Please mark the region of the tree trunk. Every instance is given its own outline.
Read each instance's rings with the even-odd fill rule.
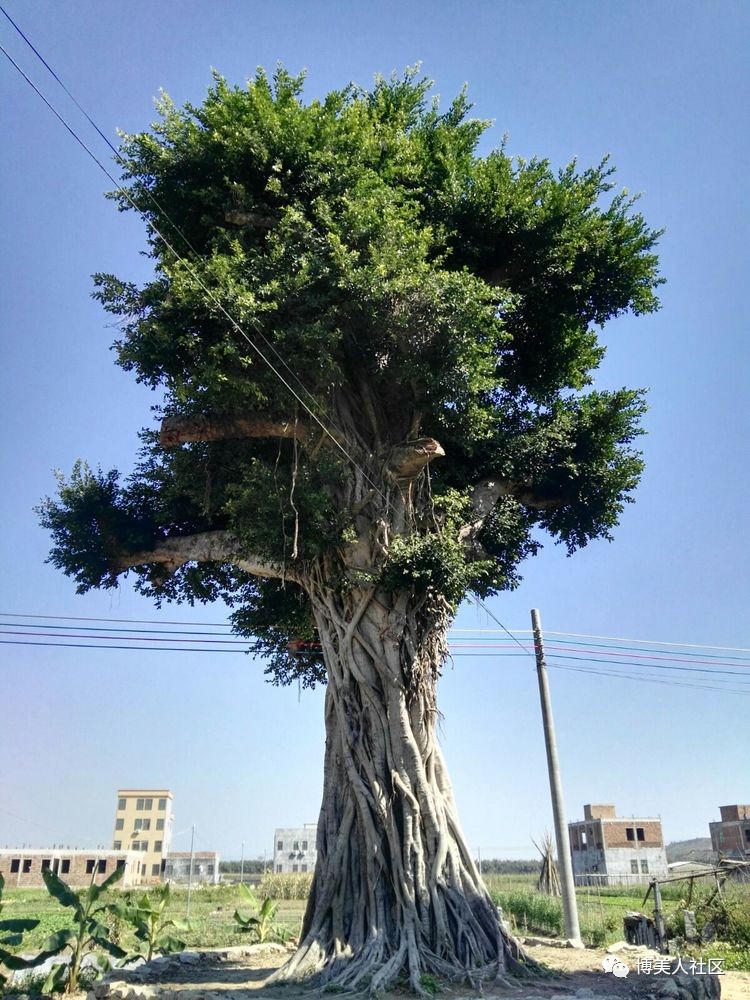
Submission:
[[[474,983],[515,969],[524,958],[517,943],[503,932],[497,912],[479,876],[460,829],[449,779],[436,738],[435,686],[446,648],[448,609],[442,603],[370,588],[352,588],[342,595],[313,585],[309,589],[327,668],[325,776],[317,838],[317,861],[298,951],[275,978],[283,980],[319,973],[319,982],[380,990],[405,975],[414,991],[423,992],[423,974],[467,978]]]

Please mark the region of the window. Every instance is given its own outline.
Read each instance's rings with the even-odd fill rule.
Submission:
[[[134,822],[134,830],[150,830],[150,818],[136,818]]]
[[[148,851],[148,842],[144,841],[134,840],[131,845],[131,849],[135,851]]]
[[[281,840],[277,841],[277,850],[281,852],[284,848],[283,842],[284,841]]]
[[[277,864],[276,867],[276,871],[277,873],[281,873],[283,869],[283,867],[281,864]]]
[[[303,863],[300,867],[301,872],[306,873],[308,870],[308,865]]]
[[[640,864],[641,874],[649,874],[649,868],[647,860],[641,860]]]
[[[140,818],[136,818],[134,822],[134,829],[137,830],[143,829],[142,828],[144,820]]]
[[[96,863],[94,859],[87,859],[86,864],[86,874],[93,874],[95,870]]]
[[[22,865],[22,873],[29,873],[31,870],[31,865],[32,863],[30,859],[24,859]]]
[[[580,834],[581,849],[586,851],[587,847],[587,839],[585,830],[581,829]]]
[[[638,861],[636,860],[632,860],[631,863],[631,873],[636,874],[638,874]]]
[[[144,830],[150,830],[150,818],[145,818],[143,819],[142,828]]]
[[[42,860],[41,867],[41,871],[50,870],[51,868],[51,859],[47,858]]]
[[[307,851],[308,849],[308,842],[306,841],[302,841],[301,847],[302,851]]]
[[[126,807],[126,801],[123,797],[118,799],[117,810],[120,811],[124,811]]]
[[[634,828],[626,828],[626,839],[629,841],[635,841],[635,832]]]
[[[299,851],[300,847],[299,846],[299,841],[294,841],[293,844],[293,851]]]
[[[137,798],[136,803],[136,809],[140,811],[144,810],[144,799],[142,798]]]
[[[160,865],[157,863],[153,864],[152,865],[152,877],[158,877],[160,874]]]
[[[641,842],[645,840],[645,832],[644,828],[636,828],[637,840]]]
[[[167,800],[166,798],[159,798],[158,803],[158,808],[161,812],[166,810]]]
[[[746,828],[744,832],[746,841],[750,842],[750,828]]]
[[[164,829],[164,818],[160,818],[156,820],[156,830],[161,831],[165,830]]]
[[[99,859],[97,867],[97,871],[100,873],[106,873],[106,866],[107,864],[106,859]]]
[[[121,850],[122,846],[122,842],[120,841],[114,841],[113,846],[113,850],[117,851]]]
[[[161,852],[163,843],[161,840],[158,840],[154,842],[154,851],[159,852]]]
[[[20,866],[20,858],[15,858],[11,860],[10,871],[11,873],[15,873],[19,872]]]
[[[126,863],[125,859],[121,859],[123,858],[117,860],[116,866],[118,870],[125,868]]]
[[[117,818],[116,821],[115,829],[120,831],[124,829],[124,819],[122,818]]]
[[[62,874],[69,874],[70,870],[70,859],[63,859],[61,863],[61,870],[60,868]]]
[[[292,872],[296,872],[295,873],[299,871],[299,867],[297,864],[293,864],[292,867]]]
[[[151,798],[146,798],[144,801],[144,806],[145,810],[149,811],[152,810],[153,806],[153,799]]]
[[[207,869],[207,874],[213,876],[215,872],[215,866],[212,864],[208,864]]]

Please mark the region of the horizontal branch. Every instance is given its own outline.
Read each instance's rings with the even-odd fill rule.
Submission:
[[[386,469],[392,478],[400,482],[408,482],[414,480],[424,468],[428,464],[434,459],[445,456],[445,452],[441,445],[433,438],[420,438],[393,447],[388,458]]]
[[[174,447],[183,443],[258,438],[263,437],[296,439],[301,442],[309,435],[309,428],[306,423],[298,421],[277,421],[261,416],[215,416],[203,414],[193,415],[173,415],[163,418],[158,442],[164,447]]]
[[[225,211],[225,220],[228,224],[243,228],[247,227],[267,231],[269,231],[278,225],[279,219],[274,216],[257,213],[249,212],[239,209],[229,209]]]
[[[262,577],[295,579],[295,573],[287,571],[280,564],[243,552],[237,538],[228,531],[210,531],[194,535],[165,538],[152,549],[128,553],[119,552],[110,559],[110,568],[116,575],[140,565],[160,565],[170,575],[189,562],[216,562],[230,564],[245,572]]]
[[[531,484],[514,482],[504,477],[491,477],[474,486],[471,496],[472,510],[477,517],[483,518],[488,515],[501,496],[511,496],[524,506],[542,510],[563,506],[571,502],[572,497],[559,495],[554,496],[535,490]]]

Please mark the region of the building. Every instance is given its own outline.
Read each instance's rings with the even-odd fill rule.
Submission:
[[[750,805],[730,805],[719,807],[721,821],[709,823],[712,847],[718,858],[728,858],[733,860],[750,861]]]
[[[188,852],[172,852],[166,857],[162,879],[171,883],[203,883],[216,884],[220,881],[219,870],[219,854],[214,852]],[[190,860],[192,856],[192,879]]]
[[[647,881],[652,877],[666,875],[668,871],[661,822],[659,818],[617,818],[614,804],[584,805],[584,820],[568,823],[569,839],[574,877],[577,884],[590,884],[596,882],[607,884]]]
[[[113,840],[114,851],[138,852],[137,874],[138,884],[145,884],[161,880],[171,841],[173,820],[172,815],[173,793],[164,789],[120,789],[117,793]]]
[[[117,883],[118,887],[131,887],[140,883],[141,854],[135,851],[74,849],[55,847],[49,849],[36,849],[22,848],[0,849],[0,873],[4,876],[6,888],[44,888],[43,871],[50,870],[59,875],[61,879],[74,888],[84,888],[89,886],[93,880],[99,883],[108,877],[119,867],[125,868],[123,878]]]
[[[313,872],[316,861],[316,840],[317,824],[312,823],[296,828],[279,828],[275,830],[273,860],[274,858],[274,873],[292,873]]]

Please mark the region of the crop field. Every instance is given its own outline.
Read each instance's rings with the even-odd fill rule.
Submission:
[[[691,902],[701,928],[709,919],[717,926],[717,941],[691,949],[693,957],[725,958],[725,968],[750,970],[750,885],[726,884],[719,904],[711,901],[714,885],[697,882]],[[520,935],[560,936],[563,926],[561,901],[536,892],[534,875],[489,875],[484,881],[513,931]],[[248,942],[248,936],[234,921],[234,911],[249,912],[235,884],[193,888],[189,904],[190,931],[182,935],[188,948],[226,947]],[[646,886],[617,886],[609,887],[582,887],[577,890],[580,925],[584,943],[591,946],[607,945],[622,938],[624,913],[635,910],[653,915],[653,898],[643,903]],[[25,936],[23,952],[38,951],[49,934],[68,926],[69,913],[42,889],[18,890],[6,890],[4,918],[39,918],[39,926]],[[309,887],[309,878],[294,885],[287,879],[266,881],[257,896],[275,896],[278,908],[274,919],[281,939],[298,938],[306,900],[283,897],[296,894],[303,895]],[[688,883],[676,883],[662,888],[666,921],[670,935],[681,935],[682,910],[686,908]],[[111,938],[130,951],[137,944],[129,926],[111,917]],[[184,919],[188,913],[188,889],[173,886],[169,914]],[[114,891],[113,899],[124,897],[124,892]]]

